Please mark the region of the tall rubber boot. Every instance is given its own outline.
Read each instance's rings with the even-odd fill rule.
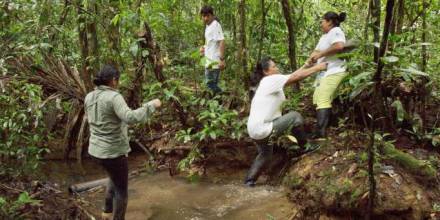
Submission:
[[[307,135],[304,130],[303,126],[299,126],[292,128],[292,131],[293,137],[294,135],[298,142],[298,144],[300,147],[304,147],[304,146],[307,142]]]
[[[255,186],[255,183],[260,175],[265,169],[267,164],[268,164],[272,157],[273,153],[273,146],[274,145],[262,142],[258,142],[260,143],[257,143],[258,154],[249,170],[247,175],[245,179],[245,184],[249,186]]]
[[[325,108],[321,109],[318,109],[317,112],[317,128],[315,134],[316,138],[325,138],[326,136],[326,129],[329,123],[329,119],[332,111],[331,112],[331,108]]]
[[[320,148],[320,145],[316,143],[312,143],[308,142],[308,136],[304,130],[303,126],[299,126],[301,127],[294,127],[292,130],[293,135],[294,135],[298,142],[298,144],[301,148],[300,153],[302,154],[314,151]]]

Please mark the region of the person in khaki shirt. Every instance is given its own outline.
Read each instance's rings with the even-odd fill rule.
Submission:
[[[135,110],[130,109],[122,96],[117,90],[120,74],[118,70],[112,66],[106,65],[99,72],[94,80],[96,87],[93,91],[87,94],[85,98],[85,109],[90,129],[89,147],[88,152],[92,157],[97,159],[107,172],[109,176],[110,180],[107,186],[102,217],[108,219],[121,220],[125,219],[125,215],[128,198],[128,172],[127,157],[130,150],[127,129],[128,124],[145,122],[157,108],[161,106],[160,100],[156,99],[144,104],[139,108]]]

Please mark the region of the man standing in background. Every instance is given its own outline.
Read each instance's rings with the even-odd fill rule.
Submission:
[[[222,89],[218,85],[220,71],[225,68],[225,59],[224,55],[225,47],[224,35],[220,24],[217,19],[214,15],[214,9],[210,6],[203,6],[200,12],[202,19],[206,26],[205,31],[205,45],[200,48],[200,52],[205,56],[205,78],[207,86],[211,91],[215,94],[222,92]]]

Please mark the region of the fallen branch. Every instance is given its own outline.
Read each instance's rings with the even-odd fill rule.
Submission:
[[[388,145],[382,147],[383,154],[403,167],[407,169],[412,173],[416,175],[420,175],[428,179],[429,180],[435,181],[437,177],[437,171],[429,164],[425,161],[421,160],[419,160],[411,155],[401,151],[392,146],[386,146]]]

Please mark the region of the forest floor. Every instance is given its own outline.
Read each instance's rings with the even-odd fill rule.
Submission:
[[[254,158],[256,151],[251,141],[247,139],[241,141],[227,140],[219,140],[202,149],[204,157],[190,168],[202,177],[194,182],[186,180],[185,173],[179,173],[176,168],[177,164],[189,151],[191,147],[178,145],[168,134],[149,143],[144,143],[155,156],[155,161],[158,171],[153,173],[142,173],[130,180],[127,219],[241,219],[245,216],[252,216],[252,219],[358,219],[365,215],[368,199],[368,179],[366,149],[369,142],[357,131],[344,128],[331,127],[328,140],[321,142],[321,148],[317,151],[293,158],[288,157],[284,148],[276,148],[274,158],[267,172],[263,174],[255,188],[247,188],[243,186],[242,181],[247,170]],[[43,167],[44,178],[38,181],[16,182],[0,186],[0,194],[17,198],[21,191],[31,191],[31,197],[41,201],[35,206],[28,205],[17,211],[26,219],[89,219],[93,216],[99,216],[103,195],[103,187],[72,196],[68,196],[66,191],[68,185],[97,179],[105,177],[105,172],[91,160],[84,160],[79,168],[77,163],[50,160]],[[402,166],[389,158],[379,158],[375,165],[377,192],[375,219],[440,219],[440,191],[438,180],[429,179]],[[438,176],[440,164],[440,156],[438,152],[417,147],[417,143],[401,136],[395,143],[397,148],[419,160],[436,164],[435,168]],[[130,170],[134,171],[144,169],[149,157],[134,146],[134,154],[130,156]]]

